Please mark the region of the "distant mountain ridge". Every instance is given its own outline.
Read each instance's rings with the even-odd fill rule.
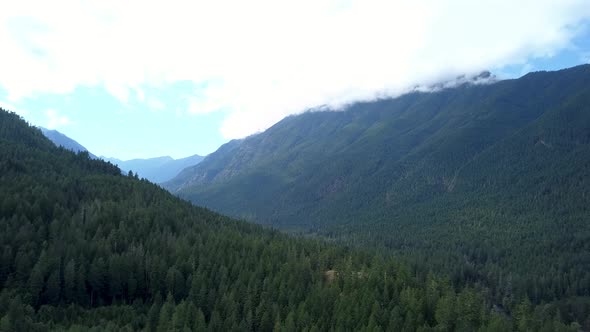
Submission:
[[[204,157],[199,155],[193,155],[185,158],[175,159],[169,156],[141,159],[136,159],[124,161],[116,158],[102,157],[99,158],[119,166],[125,173],[131,170],[139,175],[140,177],[145,178],[155,183],[161,183],[170,180],[180,173],[185,168],[198,164]],[[42,133],[57,146],[61,146],[73,152],[88,152],[91,158],[96,159],[100,159],[83,146],[71,138],[56,130],[51,130],[43,127],[39,127]]]
[[[61,146],[71,151],[76,152],[88,152],[92,158],[96,159],[97,157],[91,153],[83,146],[76,141],[56,130],[53,130],[42,127],[38,127],[47,138],[48,138],[57,146]]]
[[[198,155],[194,155],[185,158],[175,159],[169,156],[141,159],[134,159],[124,161],[116,158],[100,157],[103,159],[111,162],[117,165],[125,172],[132,171],[138,173],[139,176],[147,179],[155,183],[161,183],[170,180],[179,174],[184,169],[191,166],[197,165],[205,157]]]

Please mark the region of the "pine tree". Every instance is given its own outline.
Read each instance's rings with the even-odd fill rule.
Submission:
[[[64,270],[64,298],[67,303],[71,303],[76,302],[77,298],[76,290],[77,286],[76,275],[76,269],[74,260],[72,258],[67,264]]]

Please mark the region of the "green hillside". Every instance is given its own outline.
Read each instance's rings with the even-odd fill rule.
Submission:
[[[386,257],[312,240],[297,239],[247,223],[236,221],[180,200],[158,187],[133,175],[123,176],[114,165],[54,146],[39,130],[29,126],[15,114],[0,110],[0,307],[0,331],[300,331],[451,331],[493,331],[541,329],[575,331],[581,326],[567,317],[568,308],[553,304],[534,307],[527,299],[516,299],[508,306],[492,303],[486,289],[477,286],[455,288],[449,279],[414,272],[405,265]]]
[[[571,308],[568,316],[586,319],[590,312],[590,211],[590,64],[560,71],[531,73],[521,78],[488,85],[466,85],[431,93],[412,93],[398,98],[355,104],[340,112],[311,112],[285,119],[261,134],[230,143],[169,183],[167,187],[182,197],[220,212],[292,231],[325,236],[350,244],[374,246],[398,255],[420,270],[433,270],[451,274],[454,284],[479,283],[488,286],[495,301],[506,304],[525,295],[534,303],[561,301]]]

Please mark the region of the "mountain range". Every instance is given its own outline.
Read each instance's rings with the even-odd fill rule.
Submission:
[[[76,141],[56,130],[51,130],[43,127],[39,127],[42,133],[58,147],[60,146],[66,149],[77,153],[80,152],[88,152],[91,157],[96,159],[96,156],[91,153],[83,146]]]
[[[410,93],[400,97],[353,104],[340,111],[316,111],[286,118],[263,133],[230,142],[165,185],[172,192],[210,209],[193,206],[134,174],[122,172],[116,165],[58,147],[16,114],[0,111],[0,331],[88,330],[337,331],[590,331],[590,229],[588,225],[590,188],[590,65],[554,72],[534,72],[519,79],[475,84],[471,82]],[[304,236],[296,237],[219,215],[210,208]]]
[[[487,187],[501,185],[500,177],[512,177],[511,173],[497,171],[510,160],[495,158],[486,167],[491,173],[484,174],[475,172],[490,154],[513,149],[515,140],[531,139],[533,148],[520,158],[537,153],[570,152],[555,149],[555,130],[572,131],[581,123],[557,122],[566,111],[565,106],[587,90],[590,66],[586,65],[563,71],[533,73],[517,80],[502,81],[489,85],[464,85],[431,93],[411,93],[398,98],[354,104],[341,111],[319,111],[288,117],[262,133],[227,143],[199,164],[184,170],[174,179],[165,184],[168,189],[199,204],[236,216],[278,226],[301,226],[307,229],[324,228],[329,225],[342,223],[343,214],[346,221],[369,215],[380,220],[379,216],[406,206]],[[576,115],[585,116],[582,103]],[[534,166],[545,166],[544,160],[536,160]],[[530,176],[541,171],[536,167],[531,168]],[[301,212],[307,217],[301,221]]]
[[[180,173],[184,168],[198,164],[204,157],[198,155],[194,155],[185,158],[175,159],[168,156],[142,159],[123,160],[101,156],[100,159],[110,162],[120,167],[122,171],[126,173],[130,171],[136,172],[138,176],[145,178],[155,183],[161,183],[170,180]],[[83,146],[73,139],[56,130],[52,130],[41,127],[39,127],[42,133],[57,146],[60,146],[68,150],[75,152],[88,152],[91,158],[98,159],[95,155],[90,152]]]
[[[132,171],[138,174],[138,176],[145,178],[155,183],[161,183],[170,180],[180,173],[184,169],[191,166],[197,165],[204,157],[199,155],[195,155],[184,158],[174,159],[168,156],[143,159],[121,160],[116,158],[100,157],[104,160],[119,166],[124,172]]]
[[[491,84],[461,84],[428,92],[413,92],[400,97],[353,104],[339,111],[314,111],[286,118],[262,133],[227,143],[195,166],[186,169],[164,186],[180,197],[222,213],[292,232],[332,239],[352,245],[373,247],[406,259],[417,268],[449,273],[454,280],[471,280],[488,286],[498,302],[511,297],[516,289],[535,303],[590,295],[590,285],[563,289],[558,281],[573,275],[589,275],[590,230],[588,225],[590,188],[590,64],[558,71],[530,73],[518,79],[497,81]]]

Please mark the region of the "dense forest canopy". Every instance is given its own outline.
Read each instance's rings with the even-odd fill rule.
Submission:
[[[511,303],[513,299],[527,297],[533,304],[558,303],[569,308],[568,319],[587,320],[590,314],[590,87],[590,64],[558,71],[530,73],[521,78],[484,85],[467,84],[430,93],[412,93],[396,98],[355,104],[340,112],[311,112],[287,118],[261,134],[229,143],[167,184],[167,188],[184,198],[217,211],[297,233],[330,238],[349,245],[374,247],[387,253],[393,253],[416,269],[447,274],[455,286],[484,285],[495,303]]]
[[[15,114],[0,109],[0,331],[36,331],[55,330],[78,331],[191,331],[386,331],[472,330],[493,331],[538,329],[576,331],[581,325],[572,321],[568,309],[555,304],[535,306],[526,298],[512,300],[505,306],[491,302],[485,289],[477,286],[456,288],[447,277],[431,274],[418,274],[406,265],[385,256],[308,239],[299,239],[243,222],[233,220],[176,198],[162,189],[131,174],[125,176],[112,164],[92,159],[84,152],[78,154],[54,146],[38,129],[31,127]]]
[[[430,94],[412,94],[395,99],[354,105],[344,112],[318,112],[287,118],[263,134],[231,142],[168,185],[183,196],[229,213],[308,235],[295,237],[224,216],[182,200],[131,172],[123,174],[116,165],[56,146],[17,115],[0,109],[0,331],[90,330],[199,331],[567,331],[590,330],[590,235],[588,203],[590,180],[590,66],[583,66],[555,73],[538,73],[488,86],[463,86]]]

